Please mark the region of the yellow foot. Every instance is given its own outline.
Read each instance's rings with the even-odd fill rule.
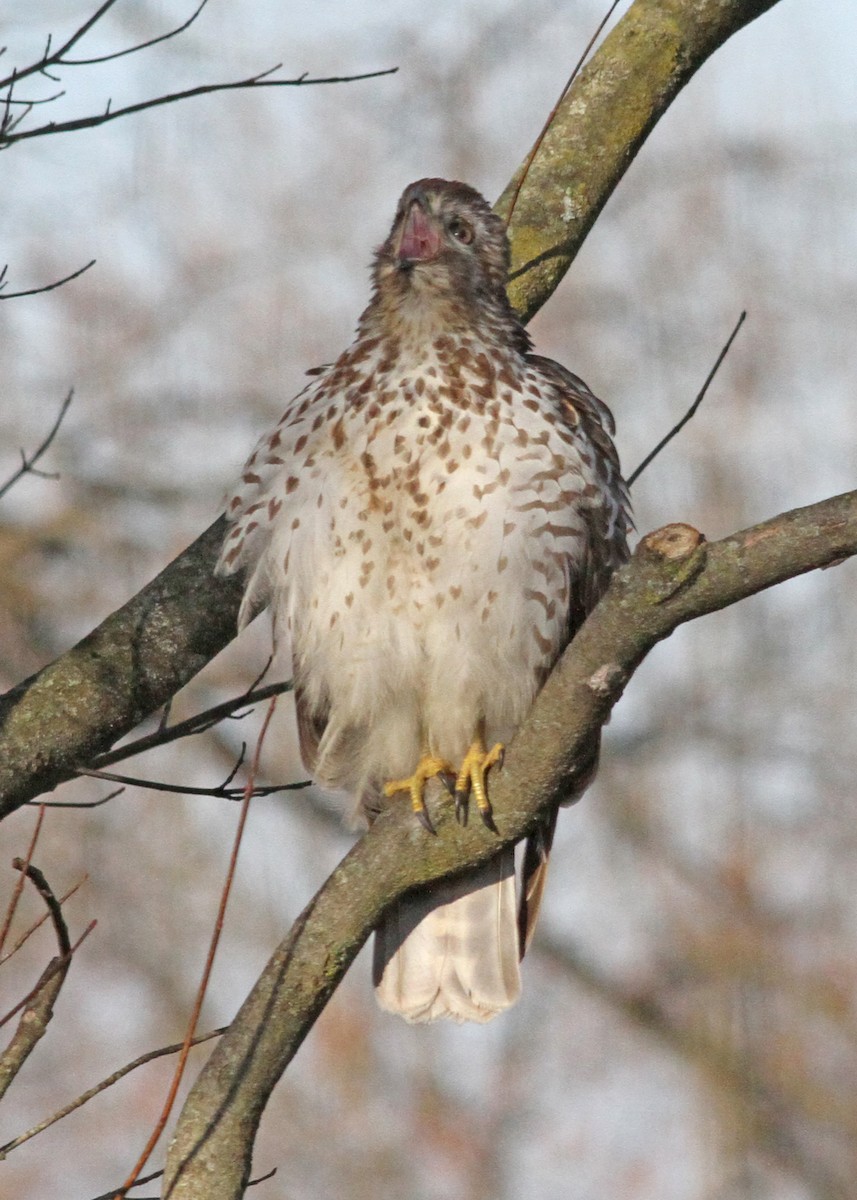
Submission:
[[[496,743],[490,751],[486,750],[481,736],[473,742],[466,754],[456,780],[454,796],[457,816],[462,825],[467,823],[469,796],[473,794],[483,823],[490,829],[496,833],[491,807],[487,792],[486,775],[492,764],[502,768],[505,751],[504,744]]]
[[[413,810],[422,825],[431,833],[435,831],[425,806],[424,797],[425,784],[429,779],[440,776],[446,787],[451,788],[451,783],[455,778],[454,769],[444,760],[429,753],[424,753],[411,777],[388,782],[384,787],[384,795],[389,798],[399,792],[409,792]]]

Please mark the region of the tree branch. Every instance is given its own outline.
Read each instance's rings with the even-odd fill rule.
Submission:
[[[164,1056],[176,1054],[183,1049],[184,1042],[158,1048],[147,1052],[135,1058],[31,1128],[0,1146],[0,1162],[12,1151],[66,1117],[139,1067]],[[196,1046],[221,1035],[225,1030],[226,1026],[195,1036],[191,1043]]]
[[[528,321],[556,289],[607,200],[661,116],[696,71],[729,37],[772,7],[777,0],[635,0],[565,95],[529,169],[508,226],[513,248],[509,295],[516,310]],[[497,204],[497,211],[507,219],[523,167],[512,178]]]
[[[43,1037],[52,1018],[54,1006],[70,966],[72,947],[60,905],[42,872],[30,863],[17,858],[13,862],[13,867],[32,882],[45,902],[56,934],[60,955],[49,963],[35,987],[20,1006],[24,1011],[11,1041],[0,1056],[0,1097],[1,1099],[39,1041]]]
[[[222,517],[154,580],[67,653],[33,677],[14,688],[0,700],[0,817],[61,782],[158,708],[206,664],[235,635],[242,585],[236,578],[214,582],[213,569],[225,532],[225,523]]]
[[[269,1094],[387,906],[406,891],[486,861],[502,847],[516,843],[532,829],[544,808],[575,792],[591,766],[591,743],[646,654],[681,624],[727,606],[806,571],[833,564],[857,552],[857,490],[777,517],[711,545],[689,525],[670,525],[643,538],[631,562],[617,573],[604,597],[578,633],[539,696],[528,719],[508,749],[505,768],[492,783],[492,801],[499,834],[493,835],[476,821],[464,828],[456,824],[452,806],[444,802],[431,813],[438,837],[427,836],[405,805],[388,809],[354,847],[307,906],[271,960],[192,1089],[168,1153],[165,1196],[173,1200],[232,1200],[242,1195],[248,1178],[254,1134]]]
[[[49,431],[35,451],[28,457],[24,451],[20,451],[22,464],[0,487],[0,498],[7,494],[25,474],[34,474],[49,478],[56,478],[52,476],[46,476],[34,466],[49,448],[57,434],[73,399],[73,388],[67,394],[60,408],[58,415]]]
[[[2,290],[6,286],[5,279],[8,268],[8,264],[4,266],[0,272],[0,300],[20,299],[20,298],[43,294],[56,289],[78,278],[95,265],[96,260],[92,259],[86,264],[67,275],[50,283],[27,289],[8,293]]]

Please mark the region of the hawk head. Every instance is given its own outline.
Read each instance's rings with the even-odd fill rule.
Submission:
[[[505,293],[509,266],[509,249],[505,225],[479,193],[464,183],[432,178],[417,181],[406,188],[400,200],[390,234],[376,254],[373,274],[376,292],[373,307],[395,323],[419,323],[432,314],[459,325],[489,313],[505,322],[515,321]]]

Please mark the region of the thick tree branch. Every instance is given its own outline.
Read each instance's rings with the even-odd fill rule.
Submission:
[[[0,816],[72,776],[76,770],[157,709],[207,663],[234,636],[242,583],[235,579],[214,582],[213,567],[226,529],[222,518],[146,587],[61,658],[8,693],[0,702]]]
[[[630,564],[617,573],[604,598],[580,630],[538,698],[530,716],[509,749],[504,770],[491,784],[498,836],[475,822],[459,827],[448,803],[431,813],[439,836],[431,837],[415,822],[407,806],[396,806],[383,815],[349,853],[301,915],[267,967],[192,1090],[168,1154],[165,1195],[174,1200],[232,1200],[242,1195],[249,1175],[254,1134],[269,1094],[386,907],[404,892],[483,861],[528,834],[543,808],[574,792],[589,768],[591,744],[645,654],[679,625],[729,605],[803,572],[833,564],[857,552],[857,491],[782,515],[711,545],[688,525],[670,525],[643,538]]]
[[[60,783],[165,702],[234,636],[240,592],[237,580],[215,582],[211,576],[225,526],[219,520],[152,583],[67,654],[0,700],[0,819],[25,802]],[[521,313],[532,314],[556,286],[606,199],[644,139],[681,86],[724,40],[774,3],[767,0],[636,0],[569,92],[558,111],[559,131],[550,131],[521,190],[510,231],[515,262],[531,264],[512,284],[513,299]],[[598,182],[584,186],[591,173]]]
[[[509,212],[523,165],[510,182],[495,207],[508,220],[513,249],[509,295],[516,310],[528,321],[555,290],[607,200],[654,126],[690,78],[730,36],[775,5],[773,0],[635,0],[563,99],[533,161],[510,218]]]

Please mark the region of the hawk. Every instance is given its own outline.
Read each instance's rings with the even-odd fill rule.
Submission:
[[[464,183],[424,178],[405,189],[389,235],[374,257],[372,296],[350,347],[295,397],[274,429],[258,442],[227,505],[229,528],[217,571],[247,571],[240,627],[270,603],[276,646],[290,646],[302,759],[321,784],[353,793],[366,820],[403,795],[430,830],[426,793],[447,784],[462,820],[471,796],[487,824],[493,824],[485,777],[527,713],[546,676],[626,555],[631,512],[614,445],[612,415],[579,378],[555,362],[537,355],[505,295],[510,253],[504,224],[480,194]],[[386,914],[376,933],[374,978],[380,1005],[414,1023],[447,1018],[484,1022],[514,1003],[520,992],[519,962],[535,919],[556,813],[527,845],[521,913],[517,914],[514,854],[504,850],[488,865],[404,899]]]

